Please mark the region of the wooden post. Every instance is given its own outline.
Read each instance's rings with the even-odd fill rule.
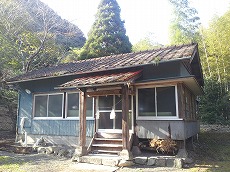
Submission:
[[[86,93],[85,89],[83,93],[82,91],[80,94],[80,117],[79,115],[80,121],[79,119],[80,124],[79,127],[80,125],[79,142],[79,146],[85,147],[86,143]]]
[[[120,152],[120,156],[123,160],[128,161],[132,160],[133,158],[131,151],[130,153],[129,138],[129,128],[128,123],[129,105],[128,88],[128,87],[129,86],[126,85],[122,86],[122,151]]]
[[[80,96],[80,105],[79,112],[80,110],[79,119],[79,145],[75,150],[75,156],[77,157],[81,156],[86,155],[87,151],[86,150],[86,97],[87,97],[86,93],[86,89],[82,90],[81,89]]]
[[[123,149],[125,149],[129,150],[129,131],[128,122],[129,106],[128,90],[128,86],[126,85],[125,84],[122,88],[122,137]]]

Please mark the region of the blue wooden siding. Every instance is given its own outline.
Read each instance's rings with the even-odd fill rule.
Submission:
[[[32,123],[30,131],[31,134],[46,135],[50,135],[69,136],[79,136],[79,120],[33,120]],[[86,134],[87,137],[92,137],[94,132],[94,121],[92,120],[87,120],[86,123],[87,127]]]
[[[33,94],[38,93],[48,93],[51,91],[57,91],[53,88],[55,87],[66,81],[65,80],[60,82],[60,79],[49,79],[51,80],[39,81],[33,81],[25,83],[20,85],[19,96],[18,122],[17,123],[18,131],[21,132],[20,126],[20,122],[22,118],[22,117],[26,117],[26,119],[24,125],[25,130],[30,134],[43,135],[69,136],[78,136],[79,134],[79,120],[70,120],[66,119],[60,120],[49,120],[51,119],[43,120],[34,120],[33,117]],[[86,125],[87,125],[86,136],[88,137],[92,137],[94,132],[94,120],[87,120]],[[29,89],[32,93],[30,94],[26,93],[24,89]]]

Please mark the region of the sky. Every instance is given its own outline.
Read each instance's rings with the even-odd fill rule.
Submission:
[[[129,38],[131,43],[134,44],[140,40],[148,36],[151,36],[151,39],[164,45],[169,43],[168,36],[169,24],[173,17],[172,8],[168,1],[169,0],[117,0],[118,3],[121,9],[121,19],[125,21],[126,34]],[[41,0],[54,10],[59,15],[63,18],[77,25],[83,32],[86,38],[89,31],[95,19],[95,15],[97,11],[98,3],[99,5],[100,0]],[[209,22],[213,17],[215,15],[221,16],[228,10],[230,9],[230,0],[191,0],[191,6],[196,8],[198,10],[198,14],[201,20],[203,26],[207,27]]]

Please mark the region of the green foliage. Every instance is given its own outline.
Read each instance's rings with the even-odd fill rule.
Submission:
[[[109,55],[114,54],[126,53],[131,52],[131,42],[130,44],[129,39],[126,35],[126,31],[124,25],[124,21],[121,20],[120,15],[120,8],[116,0],[101,0],[101,1],[98,7],[98,11],[97,12],[95,21],[88,35],[88,39],[86,42],[80,55],[80,59],[83,59],[96,57]]]
[[[0,40],[1,44],[0,51],[1,60],[0,65],[0,70],[3,74],[2,80],[18,74],[23,73],[51,65],[59,64],[68,54],[68,50],[72,47],[82,47],[85,41],[83,34],[79,28],[58,16],[53,10],[38,0],[29,0],[31,1],[23,0],[19,1],[15,0],[1,0],[0,3],[1,8],[0,13]]]
[[[200,105],[200,117],[203,122],[211,124],[219,123],[220,124],[226,124],[230,122],[229,120],[230,114],[229,116],[230,106],[230,96],[228,91],[226,90],[225,86],[226,85],[214,80],[205,80],[204,94],[201,98]]]
[[[161,45],[159,43],[155,42],[152,41],[150,37],[151,37],[150,35],[142,39],[138,42],[132,46],[132,52],[137,52],[141,51],[150,50],[152,49],[161,47]]]
[[[54,35],[55,42],[60,45],[66,47],[64,48],[69,49],[71,47],[81,47],[83,46],[85,42],[85,38],[82,31],[75,25],[74,25],[66,20],[63,19],[59,16],[51,9],[46,5],[40,1],[38,0],[21,0],[21,3],[23,7],[24,11],[26,11],[32,19],[29,24],[29,28],[33,30],[35,32],[40,32],[44,31],[44,21],[49,30],[49,33]]]
[[[229,59],[230,53],[229,49],[230,35],[230,10],[223,15],[224,16],[214,18],[207,29],[203,28],[201,31],[203,39],[200,42],[200,52],[204,73],[206,78],[210,78],[216,80],[223,83],[227,83],[229,81],[230,77],[230,66]]]
[[[170,43],[173,44],[182,44],[194,42],[199,36],[199,34],[198,29],[200,24],[199,22],[200,18],[197,15],[197,10],[194,8],[192,6],[191,8],[188,0],[169,0],[169,1],[172,5],[174,9],[174,17],[173,21],[172,21],[169,29],[170,35]]]

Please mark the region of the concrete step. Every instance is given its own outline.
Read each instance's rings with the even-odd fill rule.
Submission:
[[[98,150],[98,149],[91,152],[94,154],[104,154],[102,153],[107,154],[119,154],[120,152],[121,151],[113,150]]]

